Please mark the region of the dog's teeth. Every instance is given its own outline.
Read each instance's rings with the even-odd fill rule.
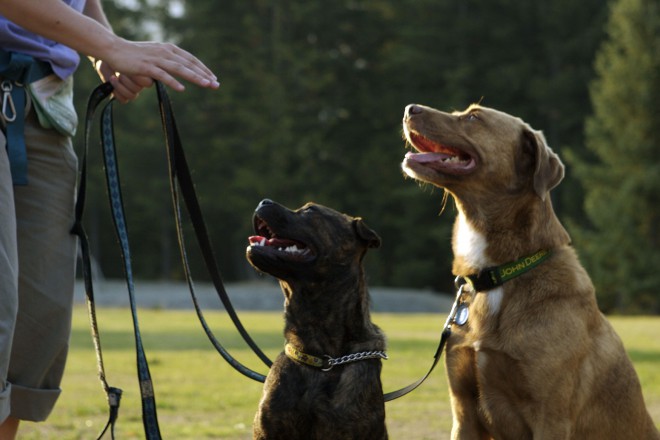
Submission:
[[[260,242],[259,241],[259,246],[264,246],[266,242],[266,238],[264,237],[263,236]]]
[[[292,245],[283,249],[281,248],[278,250],[282,251],[282,250],[287,253],[293,254],[304,255],[308,253],[310,249],[302,248],[304,249],[299,249],[296,245]]]
[[[467,162],[467,160],[462,160],[460,156],[450,156],[443,159],[442,160],[443,163],[447,163],[456,164],[460,163]]]
[[[296,245],[294,245],[287,247],[285,250],[285,252],[290,253],[298,253],[299,251],[299,250]]]

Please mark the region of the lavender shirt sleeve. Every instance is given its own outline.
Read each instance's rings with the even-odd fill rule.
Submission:
[[[80,57],[76,51],[66,46],[28,31],[6,19],[4,16],[0,15],[0,46],[3,50],[17,52],[32,56],[37,59],[50,63],[54,73],[62,79],[65,79],[74,73],[80,61]],[[77,11],[82,12],[85,4],[85,0],[62,0]]]

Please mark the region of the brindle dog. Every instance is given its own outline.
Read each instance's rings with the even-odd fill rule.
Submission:
[[[380,376],[385,347],[385,337],[379,328],[370,321],[369,299],[362,262],[367,249],[380,247],[380,238],[359,218],[354,218],[317,204],[309,203],[294,211],[267,199],[258,204],[254,217],[255,236],[250,237],[246,257],[255,268],[278,278],[285,297],[285,351],[277,357],[266,379],[262,398],[254,422],[253,439],[319,439],[368,440],[387,439],[384,402]],[[365,359],[338,365],[331,365],[346,355],[358,354],[362,357],[366,354]]]

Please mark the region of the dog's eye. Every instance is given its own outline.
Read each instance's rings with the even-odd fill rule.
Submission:
[[[477,114],[475,113],[470,113],[465,116],[465,120],[470,121],[474,121],[479,120],[479,118]]]

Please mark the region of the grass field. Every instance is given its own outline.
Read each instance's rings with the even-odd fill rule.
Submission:
[[[251,439],[251,424],[260,397],[262,384],[246,378],[236,372],[214,351],[192,311],[139,310],[140,327],[155,389],[162,437],[168,439]],[[97,374],[96,362],[85,307],[75,309],[70,354],[59,403],[46,423],[23,423],[19,436],[21,440],[50,439],[67,440],[96,438],[107,420],[107,405]],[[445,316],[425,314],[374,314],[373,319],[388,334],[390,360],[384,362],[383,381],[386,392],[403,387],[423,375],[430,366]],[[136,375],[134,343],[129,310],[103,309],[98,312],[108,383],[124,390],[115,437],[123,440],[144,438]],[[428,380],[415,392],[386,404],[387,424],[392,440],[448,439],[451,417],[443,365],[439,365]],[[612,317],[611,321],[621,336],[640,376],[647,404],[656,423],[660,424],[660,318],[638,317]],[[282,348],[282,313],[242,312],[241,319],[259,345],[272,359]],[[223,344],[235,357],[248,366],[265,374],[266,370],[244,345],[223,312],[206,313],[207,321]]]

